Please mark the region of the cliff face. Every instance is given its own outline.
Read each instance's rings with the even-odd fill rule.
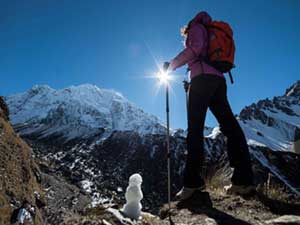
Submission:
[[[37,199],[41,192],[38,182],[39,176],[39,171],[32,158],[31,150],[28,146],[14,131],[10,124],[7,106],[0,96],[0,224],[3,225],[10,224],[10,219],[12,212],[15,208],[19,207],[23,200],[26,199],[36,208],[35,224],[43,224],[42,221],[39,209],[36,205]]]

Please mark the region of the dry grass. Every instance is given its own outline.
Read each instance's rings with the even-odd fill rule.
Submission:
[[[225,168],[228,168],[226,167],[219,168],[218,166],[210,165],[207,169],[207,167],[203,169],[202,174],[204,180],[206,185],[207,190],[212,191],[216,193],[220,194],[224,193],[224,186],[229,185],[230,183],[231,171]]]
[[[84,214],[87,216],[100,216],[105,214],[105,212],[106,208],[102,206],[97,206],[99,207],[89,208],[87,209]]]
[[[262,184],[257,187],[257,191],[270,199],[272,199],[281,202],[292,204],[300,205],[300,199],[293,195],[289,192],[286,187],[281,184],[277,182],[274,182],[271,174],[269,174],[266,182]]]

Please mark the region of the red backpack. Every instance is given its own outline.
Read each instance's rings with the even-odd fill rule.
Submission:
[[[235,67],[234,65],[235,45],[233,37],[233,32],[231,28],[227,23],[220,21],[214,21],[205,26],[208,32],[209,38],[208,49],[208,53],[205,62],[212,66],[221,72],[224,73],[228,72],[230,76],[231,82],[233,84],[233,77],[232,79],[231,69]]]

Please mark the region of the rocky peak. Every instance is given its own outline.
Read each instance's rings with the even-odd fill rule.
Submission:
[[[290,88],[288,88],[283,96],[275,96],[272,100],[268,99],[261,100],[256,103],[251,104],[250,106],[246,106],[240,113],[240,118],[243,120],[247,120],[256,119],[261,120],[265,124],[267,124],[267,121],[270,121],[268,117],[270,113],[274,114],[278,114],[282,113],[291,116],[295,116],[295,117],[299,116],[295,110],[299,104],[300,92],[300,80],[294,83]]]
[[[55,90],[53,89],[47,85],[34,85],[28,92],[33,94],[37,94],[46,93],[52,90]]]
[[[286,91],[285,96],[287,96],[300,97],[300,80],[299,80],[289,88]]]

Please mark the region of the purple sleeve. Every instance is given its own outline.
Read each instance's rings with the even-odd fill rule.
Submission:
[[[181,52],[172,60],[171,61],[170,66],[170,70],[175,70],[175,69],[184,65],[190,61],[194,60],[192,59],[197,59],[201,55],[204,44],[205,34],[205,28],[200,24],[194,24],[196,25],[192,26],[189,32],[187,39],[186,48]]]

